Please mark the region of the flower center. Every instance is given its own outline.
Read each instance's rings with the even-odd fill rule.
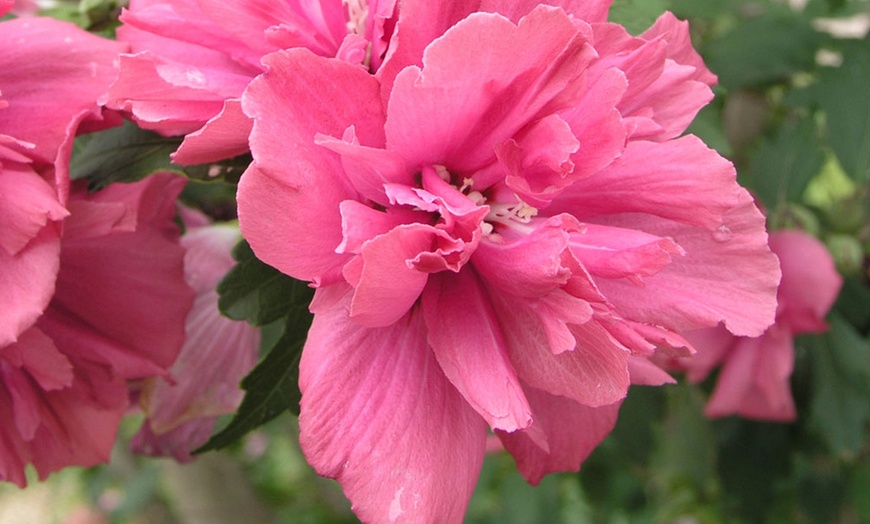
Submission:
[[[347,28],[349,33],[358,35],[362,37],[366,37],[366,23],[369,9],[366,0],[342,0],[342,4],[346,7],[348,17]]]
[[[502,238],[496,228],[502,231],[507,228],[523,234],[529,234],[534,228],[529,225],[538,213],[538,209],[521,200],[515,193],[488,189],[485,193],[473,189],[474,179],[467,177],[460,178],[451,174],[445,166],[436,164],[433,168],[438,177],[469,199],[477,207],[488,206],[489,210],[480,224],[483,234],[495,240]]]

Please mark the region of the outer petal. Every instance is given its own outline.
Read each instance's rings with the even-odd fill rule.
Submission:
[[[320,58],[303,49],[271,54],[264,61],[270,70],[250,84],[243,98],[243,110],[256,121],[249,141],[255,163],[242,177],[238,191],[239,215],[242,232],[261,259],[295,278],[312,281],[331,271],[337,272],[349,256],[336,254],[335,249],[342,241],[340,203],[345,200],[356,200],[357,196],[346,177],[338,155],[314,143],[317,133],[338,137],[352,124],[361,143],[375,147],[383,146],[383,117],[377,81],[361,69],[342,62]],[[311,234],[313,226],[317,228],[317,234]],[[324,74],[331,82],[323,83]]]
[[[339,480],[360,520],[367,522],[421,522],[444,523],[461,522],[478,475],[485,448],[486,431],[484,422],[467,404],[444,376],[426,342],[426,329],[421,315],[416,309],[392,326],[375,329],[361,328],[346,317],[342,307],[315,316],[303,353],[300,369],[300,387],[303,393],[300,416],[300,443],[308,460],[320,474]]]
[[[210,120],[200,129],[186,136],[176,152],[171,155],[174,162],[182,165],[205,164],[240,155],[249,151],[248,139],[252,126],[252,122],[241,110],[240,100],[230,99],[225,102],[222,111]]]
[[[239,97],[255,72],[228,70],[222,67],[209,67],[207,63],[200,63],[196,66],[155,55],[150,50],[133,55],[121,55],[120,60],[120,75],[109,91],[107,103],[108,107],[131,112],[138,125],[166,135],[186,134],[197,130],[221,112],[226,99]]]
[[[714,229],[722,224],[722,215],[737,204],[741,188],[735,183],[736,173],[732,164],[707,147],[697,138],[691,135],[664,143],[642,142],[631,142],[620,157],[607,168],[577,182],[562,192],[547,209],[548,213],[568,212],[582,221],[603,214],[640,212]]]
[[[54,163],[58,150],[65,141],[71,140],[78,122],[84,118],[101,119],[101,114],[97,101],[115,77],[113,62],[119,52],[125,49],[124,44],[97,37],[70,24],[47,18],[24,17],[0,22],[0,50],[0,71],[3,71],[1,92],[10,105],[0,112],[0,132],[5,132],[36,145],[32,155],[48,163]]]
[[[610,432],[614,427],[621,402],[595,408],[588,407],[566,398],[552,395],[527,386],[526,391],[536,415],[534,424],[530,430],[509,433],[502,431],[496,432],[506,449],[514,456],[519,470],[530,484],[537,485],[545,474],[566,471],[577,471],[582,463],[592,451]],[[542,448],[528,433],[533,429],[544,433],[546,440],[546,449]]]
[[[0,248],[10,255],[15,255],[27,245],[49,222],[61,220],[69,214],[58,201],[56,191],[34,172],[27,168],[15,169],[0,163],[0,186],[2,190],[0,197],[0,221],[3,225],[0,235]]]
[[[823,244],[814,238],[799,231],[780,231],[770,236],[770,248],[779,257],[782,269],[782,282],[778,292],[779,305],[777,322],[786,325],[793,333],[820,332],[827,329],[824,318],[836,299],[842,284],[842,278],[836,270],[832,257]]]
[[[46,308],[54,293],[55,280],[60,264],[60,243],[59,234],[55,225],[44,228],[18,255],[11,255],[4,249],[0,248],[0,307],[3,313],[0,317],[0,348],[15,341],[22,332],[33,325]]]
[[[674,260],[661,272],[643,279],[643,287],[621,280],[599,279],[597,283],[619,313],[627,319],[663,326],[680,331],[714,326],[721,320],[732,333],[745,336],[758,336],[774,321],[776,304],[776,288],[780,278],[778,259],[768,250],[763,217],[754,205],[750,196],[744,190],[741,204],[725,214],[723,227],[714,231],[636,215],[608,218],[609,225],[633,227],[661,237],[670,237],[685,250],[686,255]]]
[[[404,155],[409,167],[442,164],[455,171],[469,175],[495,161],[494,147],[510,138],[526,125],[576,103],[582,83],[581,78],[594,53],[586,38],[563,12],[541,7],[522,19],[518,26],[496,14],[476,13],[457,24],[426,48],[422,70],[409,66],[397,76],[389,101],[386,128],[388,147]]]
[[[112,378],[107,370],[78,360],[72,360],[75,376],[71,377],[68,385],[46,383],[45,367],[49,362],[36,362],[34,358],[44,350],[45,336],[41,335],[37,337],[25,336],[16,351],[23,355],[30,354],[31,362],[15,367],[1,357],[0,386],[0,417],[8,423],[0,424],[0,479],[11,481],[22,487],[27,483],[23,467],[32,462],[42,480],[50,473],[70,465],[93,466],[108,459],[118,425],[126,407],[126,389],[122,383]],[[14,413],[23,411],[30,420],[25,427],[9,423],[17,418]]]
[[[92,196],[85,195],[84,185],[72,198],[107,198],[114,193],[134,201],[134,211],[139,220],[136,231],[116,232],[104,235],[64,239],[55,296],[51,309],[51,318],[58,331],[53,337],[70,345],[66,352],[108,363],[124,378],[139,378],[160,373],[173,362],[184,339],[183,320],[190,309],[193,294],[183,281],[183,250],[178,244],[178,229],[173,223],[173,199],[183,187],[184,180],[164,172],[133,184],[118,184]],[[91,341],[99,351],[88,345]],[[68,220],[75,221],[75,213]]]
[[[720,417],[735,414],[754,419],[780,421],[790,421],[795,419],[796,413],[789,380],[793,369],[794,357],[793,338],[789,330],[774,326],[759,338],[742,338],[736,341],[718,377],[715,390],[705,409],[705,414],[710,417]]]
[[[507,357],[506,343],[495,314],[478,276],[470,267],[455,275],[444,273],[433,275],[423,294],[423,311],[428,331],[428,338],[441,369],[474,409],[494,428],[510,431],[527,427],[532,421],[532,415],[513,367]]]

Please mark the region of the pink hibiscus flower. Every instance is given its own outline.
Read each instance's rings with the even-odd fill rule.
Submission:
[[[263,70],[260,60],[266,54],[280,49],[303,47],[323,56],[335,57],[376,70],[382,62],[391,30],[395,0],[305,0],[133,0],[121,16],[124,25],[118,29],[118,39],[130,43],[133,54],[121,56],[119,79],[109,91],[108,106],[130,111],[139,125],[166,135],[188,135],[173,158],[176,163],[195,164],[211,162],[247,152],[250,121],[240,110],[239,98],[250,81]]]
[[[92,465],[107,460],[119,422],[127,407],[127,382],[162,374],[172,364],[184,339],[183,320],[192,302],[192,292],[183,281],[182,250],[178,242],[178,229],[174,222],[174,199],[185,184],[183,179],[164,172],[134,184],[115,184],[97,193],[89,194],[84,183],[75,183],[67,205],[70,215],[63,222],[59,269],[51,301],[35,322],[12,343],[0,346],[0,410],[6,423],[0,431],[0,478],[25,485],[24,466],[32,462],[41,477],[68,465]]]
[[[261,259],[289,275],[312,282],[317,289],[311,308],[315,316],[301,359],[300,441],[306,457],[320,474],[337,479],[363,521],[460,522],[473,489],[491,427],[532,484],[553,471],[575,470],[611,428],[631,381],[660,385],[670,377],[644,359],[658,350],[687,355],[690,346],[675,332],[724,322],[733,333],[758,336],[773,321],[779,268],[768,248],[763,216],[736,181],[733,167],[693,136],[676,138],[709,97],[712,78],[689,45],[686,26],[667,14],[637,39],[605,21],[609,2],[564,2],[564,9],[508,0],[477,2],[403,2],[389,56],[375,76],[353,65],[295,48],[265,57],[266,72],[250,84],[241,101],[254,123],[250,141],[254,162],[240,181],[238,196],[241,230]]]
[[[69,183],[67,164],[76,130],[84,123],[94,128],[104,124],[97,99],[114,79],[113,59],[126,48],[118,43],[91,35],[70,24],[42,18],[12,19],[0,24],[0,71],[4,72],[0,80],[0,223],[0,326],[0,347],[9,344],[34,323],[51,298],[58,269],[60,222],[68,213],[65,207]]]
[[[814,238],[800,231],[779,231],[770,236],[770,248],[778,255],[782,269],[782,280],[778,293],[778,306],[775,324],[758,337],[736,337],[720,327],[690,333],[685,336],[694,344],[698,351],[692,358],[679,359],[676,365],[685,370],[690,381],[697,382],[703,381],[715,367],[721,366],[715,389],[705,409],[706,416],[713,418],[736,415],[759,420],[792,421],[797,416],[789,382],[794,362],[794,335],[825,332],[828,327],[824,318],[836,299],[842,284],[842,277],[837,273],[833,259],[823,244]]]
[[[236,264],[230,253],[240,238],[238,228],[232,225],[213,225],[206,223],[194,227],[189,218],[191,212],[186,210],[185,219],[188,229],[180,241],[185,250],[185,280],[197,292],[193,307],[186,321],[186,339],[177,360],[170,370],[171,378],[156,377],[147,381],[142,391],[141,402],[147,419],[131,444],[135,452],[155,456],[172,456],[181,462],[192,460],[190,452],[206,442],[210,436],[217,417],[233,413],[244,396],[239,384],[256,362],[259,343],[259,331],[245,323],[222,317],[218,309],[217,283]]]

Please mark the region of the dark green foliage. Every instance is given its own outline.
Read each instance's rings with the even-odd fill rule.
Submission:
[[[267,355],[241,383],[246,395],[235,416],[228,425],[197,450],[198,453],[223,448],[231,444],[249,432],[288,410],[298,415],[301,395],[298,386],[299,364],[302,350],[312,318],[308,306],[314,291],[304,283],[287,276],[258,260],[246,242],[242,242],[234,249],[234,258],[239,262],[224,278],[218,286],[220,297],[219,306],[225,315],[236,320],[245,320],[257,327],[279,322],[283,327],[281,334],[268,350]]]
[[[169,155],[180,145],[180,139],[170,139],[149,131],[141,129],[131,122],[127,121],[121,126],[98,133],[81,136],[76,140],[70,166],[70,172],[73,179],[87,178],[90,190],[97,190],[115,182],[135,182],[157,171],[166,170],[180,172],[180,167],[172,164]]]

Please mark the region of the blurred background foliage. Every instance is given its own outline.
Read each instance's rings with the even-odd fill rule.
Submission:
[[[800,228],[825,241],[846,281],[829,319],[830,330],[823,335],[798,337],[792,384],[799,415],[794,424],[764,423],[735,418],[708,421],[702,414],[716,375],[699,385],[680,384],[658,388],[633,387],[623,407],[616,429],[576,474],[553,475],[532,488],[516,473],[511,457],[497,452],[488,456],[466,518],[468,523],[870,523],[870,232],[870,0],[614,0],[610,18],[639,34],[667,9],[691,22],[693,42],[719,80],[715,98],[689,129],[736,164],[742,184],[751,189],[767,212],[770,229]],[[0,486],[0,522],[69,524],[274,522],[310,523],[357,522],[336,483],[316,477],[297,448],[295,418],[286,412],[221,452],[207,452],[191,465],[179,466],[166,460],[140,459],[128,454],[125,441],[138,427],[135,417],[127,422],[111,465],[87,470],[67,470],[20,493],[13,486]],[[56,3],[49,14],[110,36],[120,4],[114,0]],[[194,186],[186,194],[201,205],[227,206],[227,188]],[[283,327],[271,325],[267,345],[281,339]]]

